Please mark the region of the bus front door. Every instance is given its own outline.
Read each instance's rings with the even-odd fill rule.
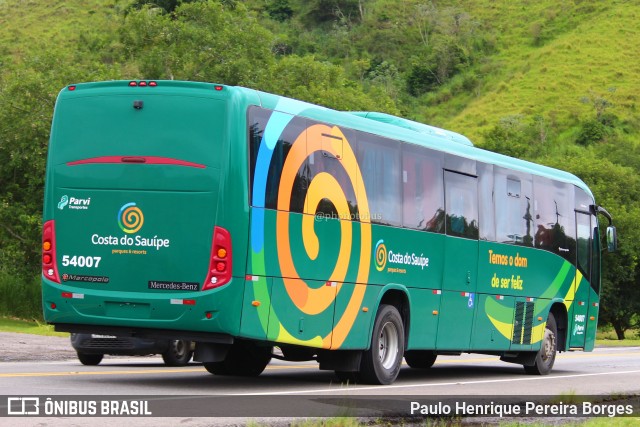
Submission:
[[[570,315],[569,346],[580,348],[584,347],[588,321],[588,314],[590,301],[591,285],[591,264],[591,255],[592,239],[591,214],[576,211],[576,226],[577,232],[576,251],[577,263],[576,276],[574,280],[575,294]]]

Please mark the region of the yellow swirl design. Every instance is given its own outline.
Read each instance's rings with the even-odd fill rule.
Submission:
[[[371,228],[368,202],[360,170],[354,153],[346,138],[339,128],[319,124],[311,126],[299,135],[287,156],[282,172],[278,194],[276,228],[278,257],[286,291],[295,306],[305,314],[314,315],[322,312],[331,305],[342,288],[342,283],[346,277],[353,246],[353,223],[345,218],[351,217],[347,200],[344,190],[333,176],[326,172],[322,172],[315,176],[309,185],[306,197],[302,226],[302,235],[304,247],[308,257],[313,261],[318,257],[320,242],[314,228],[316,208],[322,199],[328,199],[336,208],[340,222],[340,248],[336,265],[327,280],[338,283],[337,288],[325,286],[318,288],[310,288],[299,276],[294,265],[290,246],[289,219],[290,201],[296,175],[308,156],[323,150],[338,158],[355,191],[360,220],[360,252],[356,283],[366,285],[369,274],[371,243]],[[334,328],[322,340],[322,346],[326,348],[339,348],[346,338],[357,316],[366,290],[366,286],[356,286],[348,304]],[[322,134],[334,136],[336,141],[343,140],[344,145],[322,143]]]
[[[386,265],[387,255],[387,250],[382,240],[379,240],[376,246],[375,260],[376,264],[376,269],[379,271],[383,271]]]
[[[144,223],[144,216],[142,212],[139,208],[132,204],[123,206],[120,212],[119,219],[121,229],[126,233],[130,234],[135,233],[140,230]]]

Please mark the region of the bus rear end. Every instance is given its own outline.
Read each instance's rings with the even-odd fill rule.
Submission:
[[[233,249],[242,250],[247,231],[242,215],[230,212],[244,209],[242,205],[235,206],[243,197],[227,199],[223,190],[230,161],[229,88],[212,84],[158,81],[118,81],[70,86],[62,91],[56,104],[48,158],[43,226],[43,300],[45,321],[56,325],[57,330],[198,339],[206,341],[228,342],[239,329],[243,280],[234,280],[234,275],[242,277],[244,265],[232,265]]]

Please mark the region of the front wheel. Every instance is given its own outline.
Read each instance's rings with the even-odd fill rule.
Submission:
[[[399,374],[404,352],[404,326],[400,315],[396,307],[391,305],[381,305],[377,313],[372,336],[370,349],[363,353],[360,368],[360,377],[364,382],[374,384],[389,384],[393,383]]]
[[[191,342],[184,340],[171,340],[169,344],[169,348],[162,355],[164,363],[168,366],[184,366],[188,364],[192,357]]]
[[[550,373],[554,364],[557,351],[557,327],[555,319],[552,313],[549,313],[548,319],[546,325],[545,332],[541,347],[536,356],[534,365],[528,366],[524,366],[525,371],[527,374],[538,375],[546,375]]]

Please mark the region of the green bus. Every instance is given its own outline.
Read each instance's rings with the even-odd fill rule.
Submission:
[[[478,149],[463,135],[377,112],[341,112],[251,89],[196,82],[135,80],[75,84],[62,89],[56,104],[49,147],[44,206],[42,276],[44,318],[59,331],[195,341],[195,359],[214,375],[258,376],[273,357],[293,361],[317,360],[320,369],[334,370],[339,378],[386,385],[395,381],[404,359],[410,368],[430,368],[439,354],[483,353],[523,365],[527,373],[548,374],[558,351],[593,350],[599,308],[601,240],[596,216],[601,213],[608,217],[607,241],[613,250],[616,235],[609,213],[597,205],[587,185],[569,173]]]

